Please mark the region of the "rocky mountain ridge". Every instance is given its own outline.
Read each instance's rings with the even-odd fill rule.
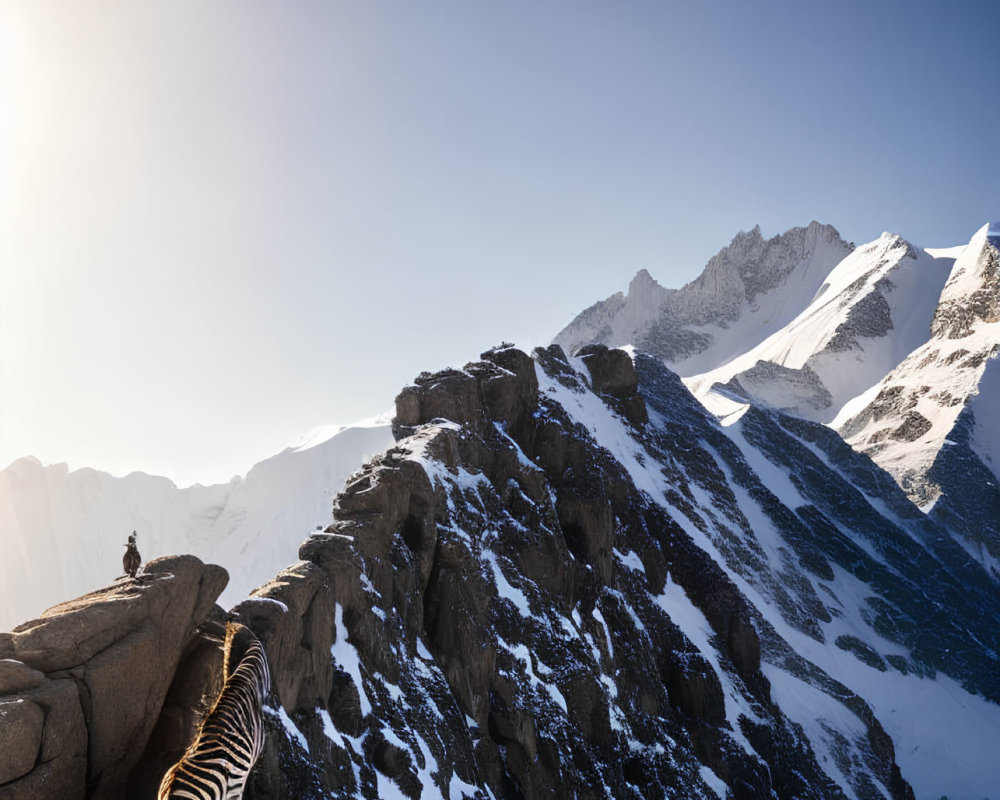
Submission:
[[[504,346],[459,369],[423,374],[397,398],[396,444],[355,472],[335,500],[330,525],[301,544],[300,558],[230,612],[260,635],[270,658],[275,685],[267,749],[248,789],[247,798],[530,798],[560,794],[580,797],[911,798],[970,795],[992,786],[988,745],[1000,731],[997,634],[970,622],[998,614],[996,582],[945,533],[910,504],[887,475],[823,426],[752,408],[727,428],[721,427],[657,359],[594,346],[571,359],[557,346],[528,355]],[[129,798],[149,797],[149,778],[193,722],[192,710],[213,683],[211,630],[222,611],[206,611],[173,670],[156,733],[131,740]],[[97,797],[92,765],[87,783],[59,796]],[[971,757],[975,768],[956,773],[946,766]],[[2,655],[30,663],[24,649],[8,648]],[[918,716],[930,714],[937,730],[923,731]]]

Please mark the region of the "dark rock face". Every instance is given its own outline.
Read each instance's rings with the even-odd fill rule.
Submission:
[[[847,320],[836,328],[834,335],[827,344],[829,351],[846,351],[858,347],[858,338],[875,338],[885,336],[893,329],[890,308],[884,294],[892,288],[891,282],[883,278],[876,283],[874,290],[864,295],[861,300],[852,306]],[[863,284],[867,280],[866,276],[858,281]],[[910,248],[910,258],[914,257]]]
[[[627,353],[619,349],[609,349],[606,345],[594,344],[580,349],[577,354],[584,362],[590,374],[592,390],[599,395],[608,398],[613,408],[635,425],[641,425],[649,421],[644,400],[638,390],[638,380],[631,359]]]
[[[469,364],[462,370],[451,369],[436,373],[422,373],[415,381],[414,385],[404,388],[396,400],[396,417],[394,421],[398,435],[403,434],[423,423],[436,419],[445,419],[479,432],[488,419],[504,419],[515,425],[530,411],[527,407],[538,388],[531,358],[513,347],[501,347],[483,354],[483,360]]]
[[[928,480],[941,490],[941,495],[928,515],[943,527],[971,544],[973,549],[981,554],[988,554],[994,559],[1000,558],[1000,489],[997,485],[994,473],[969,444],[975,424],[973,409],[967,407],[962,410],[950,435],[954,445],[941,450],[928,473]]]
[[[227,579],[225,571],[188,555],[149,562],[143,575],[50,609],[40,618],[24,624],[0,640],[0,714],[5,714],[0,736],[4,754],[0,761],[0,797],[20,800],[62,798],[123,798],[129,773],[138,760],[156,722],[181,654],[199,624],[204,620]]]
[[[975,562],[947,530],[912,506],[895,482],[826,427],[789,417],[773,417],[756,411],[747,422],[747,434],[780,463],[795,465],[800,477],[797,482],[807,503],[795,511],[804,525],[790,541],[801,561],[814,559],[850,573],[865,583],[871,593],[862,610],[879,637],[905,645],[909,656],[894,662],[854,636],[842,643],[869,666],[884,659],[902,673],[933,674],[939,670],[979,695],[1000,702],[1000,675],[996,655],[1000,646],[1000,633],[980,627],[976,620],[999,613],[995,579]],[[876,497],[889,508],[889,514],[878,513],[871,499]],[[831,475],[823,459],[837,468]]]

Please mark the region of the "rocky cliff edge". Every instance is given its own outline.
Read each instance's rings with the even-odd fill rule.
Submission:
[[[41,800],[87,798],[110,800],[129,796],[129,779],[153,731],[182,657],[210,613],[228,578],[225,570],[190,556],[177,556],[151,561],[135,580],[123,579],[109,587],[49,609],[41,617],[0,635],[0,790],[0,800]]]

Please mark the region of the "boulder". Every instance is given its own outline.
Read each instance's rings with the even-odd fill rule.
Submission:
[[[0,695],[12,694],[19,691],[37,688],[45,682],[45,677],[44,673],[14,659],[1,659],[0,664]]]
[[[27,773],[9,783],[0,785],[0,800],[51,800],[54,795],[63,800],[82,800],[85,794],[87,769],[87,731],[76,683],[71,677],[53,680],[45,679],[42,685],[13,697],[2,697],[0,705],[12,701],[28,704],[40,710],[44,718],[39,745]],[[5,754],[12,752],[5,740],[5,725],[0,724],[0,746]],[[27,742],[16,735],[16,746],[23,746]]]
[[[45,714],[38,705],[22,697],[0,700],[0,752],[4,753],[0,763],[0,784],[7,783],[30,772],[39,756],[41,749]]]

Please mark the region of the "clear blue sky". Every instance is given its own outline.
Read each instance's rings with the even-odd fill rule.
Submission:
[[[736,232],[759,223],[767,236],[818,218],[860,243],[890,229],[925,247],[960,244],[987,220],[1000,217],[1000,185],[995,176],[1000,3],[897,3],[437,2],[204,0],[0,0],[0,466],[30,452],[46,462],[169,475],[180,483],[226,480],[320,424],[349,421],[390,409],[395,392],[421,370],[461,364],[502,339],[542,345],[584,307],[623,288],[641,267],[669,287],[685,284]]]

